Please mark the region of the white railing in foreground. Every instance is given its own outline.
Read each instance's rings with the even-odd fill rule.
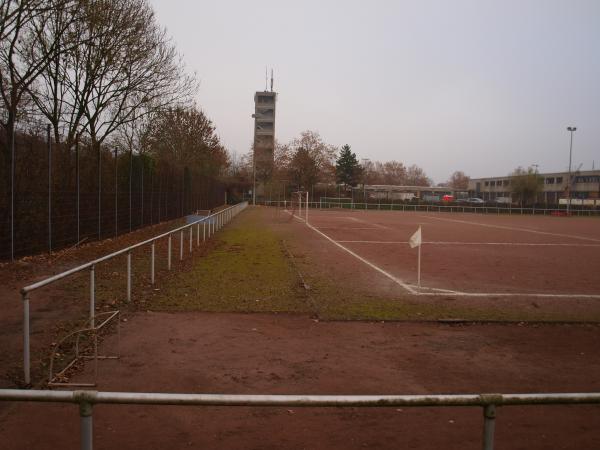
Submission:
[[[155,244],[157,240],[168,237],[168,271],[172,266],[172,236],[176,233],[180,233],[179,259],[183,261],[184,249],[184,231],[189,228],[189,253],[193,251],[193,227],[196,226],[196,245],[200,246],[200,227],[202,223],[202,238],[203,242],[248,206],[248,202],[242,202],[193,222],[107,255],[25,287],[21,289],[24,312],[23,321],[23,358],[24,380],[27,385],[31,383],[30,364],[30,326],[29,297],[31,292],[45,286],[86,269],[90,270],[90,283],[89,316],[90,326],[94,327],[95,307],[95,268],[98,263],[103,262],[124,254],[127,254],[127,287],[126,293],[127,301],[131,301],[132,279],[131,255],[133,250],[151,244],[151,285],[155,284]]]
[[[314,201],[308,203],[310,209],[316,209],[324,210],[333,209],[342,209],[356,211],[366,211],[377,210],[384,211],[429,212],[450,212],[473,213],[519,215],[541,215],[566,214],[566,208],[548,208],[526,207],[500,206],[480,206],[458,205],[417,204],[405,203],[364,203],[342,202],[320,202]],[[600,217],[600,208],[580,209],[574,209],[571,206],[570,215],[575,216],[589,216]],[[289,208],[292,203],[290,200],[282,201],[271,200],[257,202],[257,204],[268,206],[276,206]],[[303,207],[306,207],[306,202],[303,202]]]
[[[24,401],[74,403],[79,405],[81,438],[81,450],[91,450],[93,446],[93,406],[97,404],[183,405],[211,406],[334,407],[482,407],[484,419],[482,441],[484,450],[493,450],[496,412],[496,406],[525,405],[555,405],[600,404],[600,393],[499,394],[424,395],[241,395],[205,394],[147,393],[78,391],[16,390],[0,390],[0,401]]]

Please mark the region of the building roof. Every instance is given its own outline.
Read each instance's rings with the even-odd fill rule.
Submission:
[[[598,170],[572,170],[571,174],[579,176],[600,176],[600,169]],[[502,176],[485,177],[479,178],[471,178],[470,181],[482,181],[489,180],[506,179],[511,177],[513,175],[510,174]],[[568,176],[568,170],[563,172],[557,172],[539,173],[538,176],[545,177]]]

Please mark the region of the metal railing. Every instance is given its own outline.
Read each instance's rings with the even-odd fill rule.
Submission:
[[[132,272],[131,259],[132,251],[147,245],[151,245],[151,259],[150,272],[151,284],[155,285],[155,260],[156,256],[155,247],[156,241],[164,238],[168,238],[168,250],[167,259],[168,270],[172,269],[172,242],[174,234],[179,233],[179,259],[183,261],[185,232],[189,228],[189,253],[193,251],[193,241],[194,227],[196,227],[196,246],[200,245],[200,227],[202,223],[202,238],[203,242],[220,229],[247,206],[248,202],[242,202],[195,221],[133,245],[112,253],[27,286],[20,290],[23,303],[23,366],[25,384],[31,384],[30,363],[30,311],[29,304],[31,292],[74,274],[88,269],[90,274],[89,291],[89,325],[94,328],[95,308],[95,268],[97,264],[125,254],[127,255],[127,286],[126,295],[127,301],[131,302],[132,284]]]
[[[342,209],[362,211],[374,210],[389,211],[435,212],[449,212],[470,213],[518,215],[563,215],[567,213],[566,208],[549,208],[527,207],[499,206],[440,205],[430,204],[392,203],[365,203],[343,202],[322,202],[314,201],[308,203],[309,208],[325,210],[332,209]],[[568,215],[600,217],[600,208],[578,209],[573,209],[572,205]],[[256,203],[261,205],[270,206],[289,207],[293,203],[288,200],[284,201],[271,201],[267,200]],[[307,203],[303,202],[303,208]]]
[[[449,395],[241,395],[207,394],[143,393],[118,392],[74,391],[12,390],[0,390],[0,401],[20,401],[72,403],[79,405],[81,444],[81,450],[91,450],[93,446],[93,406],[97,404],[179,405],[212,406],[291,407],[473,407],[483,407],[483,418],[482,449],[493,450],[496,413],[496,407],[503,406],[600,404],[600,393],[558,393],[536,394],[471,394]]]

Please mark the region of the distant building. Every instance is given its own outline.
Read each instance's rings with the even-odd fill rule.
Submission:
[[[359,194],[365,194],[368,199],[374,199],[384,201],[405,200],[419,199],[425,201],[440,201],[444,195],[450,195],[454,194],[453,189],[449,187],[437,186],[412,186],[390,185],[366,185],[353,188],[353,190]]]
[[[275,108],[277,93],[272,92],[272,80],[271,82],[271,91],[263,91],[256,92],[254,97],[255,111],[252,116],[254,119],[254,154],[255,173],[257,185],[256,187],[258,195],[264,195],[264,183],[271,179],[274,163],[275,131]]]
[[[487,201],[494,201],[500,199],[508,199],[515,200],[511,187],[511,176],[497,177],[470,179],[468,189],[470,197],[477,197]],[[571,173],[571,198],[576,200],[573,204],[586,204],[593,205],[600,197],[600,169],[590,171],[579,171]],[[539,176],[543,178],[543,185],[536,202],[555,205],[561,203],[565,203],[568,196],[568,172],[559,172],[555,173],[540,173]]]

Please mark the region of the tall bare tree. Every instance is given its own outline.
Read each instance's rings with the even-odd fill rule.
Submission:
[[[465,173],[461,171],[455,171],[447,182],[446,184],[456,190],[468,190],[468,185],[470,178],[469,176],[465,175]]]
[[[10,167],[10,176],[2,176],[6,181],[7,192],[11,191],[11,257],[14,257],[15,147],[15,129],[23,100],[27,95],[32,84],[54,59],[58,57],[62,51],[60,44],[61,37],[65,34],[68,24],[55,30],[54,38],[45,42],[46,51],[42,52],[37,51],[37,45],[55,12],[62,9],[69,10],[75,7],[75,3],[69,0],[0,0],[0,124],[5,131],[7,144],[0,149],[4,162],[3,167]]]

